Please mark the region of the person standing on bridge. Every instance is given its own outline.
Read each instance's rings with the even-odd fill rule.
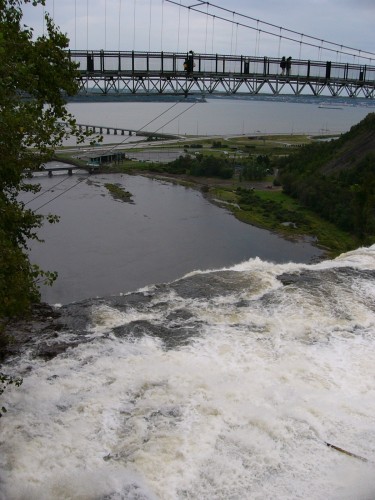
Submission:
[[[283,56],[280,63],[281,72],[281,76],[284,76],[285,74],[286,63],[286,59],[285,56]]]
[[[288,57],[286,61],[286,73],[288,77],[290,74],[291,67],[292,63],[292,58],[290,57]]]
[[[184,68],[188,73],[192,73],[195,66],[194,57],[194,52],[190,50],[184,62]]]

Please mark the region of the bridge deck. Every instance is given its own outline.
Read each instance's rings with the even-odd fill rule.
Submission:
[[[292,66],[289,75],[281,75],[280,60],[275,58],[209,54],[192,54],[153,52],[70,51],[70,58],[79,65],[81,93],[124,94],[170,94],[174,95],[203,94],[242,94],[301,95],[355,97],[375,98],[375,66],[325,61],[292,60]]]

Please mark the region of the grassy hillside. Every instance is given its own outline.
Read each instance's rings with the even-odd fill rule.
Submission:
[[[325,143],[317,143],[306,146],[296,153],[278,160],[279,178],[285,193],[297,199],[302,204],[345,231],[352,233],[364,244],[374,243],[375,239],[375,114],[371,113],[367,117],[338,139]]]

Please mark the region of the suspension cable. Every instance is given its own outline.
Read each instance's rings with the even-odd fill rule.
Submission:
[[[119,0],[119,4],[118,27],[118,49],[120,53],[121,47],[121,0]]]
[[[281,31],[281,27],[280,29],[279,39],[278,50],[278,56],[277,56],[279,60],[281,53],[281,38],[282,40]]]
[[[25,206],[39,198],[50,191],[51,191],[54,189],[63,182],[65,182],[70,176],[66,175],[68,176],[64,176],[64,178],[46,190],[45,190],[41,192],[36,196],[28,201],[24,203]]]
[[[75,51],[77,48],[77,0],[75,0],[74,7],[75,13],[74,30],[74,45]]]
[[[177,53],[179,53],[180,33],[180,29],[181,13],[181,8],[180,9],[179,7],[178,24],[177,42]],[[180,7],[181,7],[181,0],[180,1]],[[150,1],[151,3],[151,0]]]
[[[365,51],[333,42],[322,40],[316,37],[307,35],[260,20],[240,13],[236,13],[238,16],[255,21],[274,28],[282,29],[286,32],[300,36],[302,35],[306,38],[317,41],[321,41],[335,47],[341,47],[352,51],[359,52],[373,56],[375,56],[375,52]],[[216,15],[199,10],[196,5],[192,6],[188,6],[181,4],[184,8],[198,12],[202,14],[217,18],[226,22],[232,23],[233,21],[227,18]],[[209,2],[202,2],[197,6],[199,7],[204,4],[209,3],[210,6],[233,14],[233,11],[216,5]],[[249,29],[256,30],[254,26],[238,22],[239,25]],[[294,42],[299,43],[298,39],[287,36],[283,36],[284,39]],[[266,34],[273,36],[279,36],[276,33],[262,29],[261,31]],[[316,43],[304,42],[304,45],[315,47],[320,47]],[[332,52],[336,52],[336,48],[325,47],[324,50]],[[364,55],[360,55],[361,59],[368,59],[372,61],[373,57],[368,57]],[[175,0],[165,0],[172,4],[179,5]],[[353,54],[342,50],[342,54],[352,56]]]
[[[161,117],[172,109],[177,105],[184,101],[185,97],[182,98],[174,103],[169,107],[154,118],[140,128],[138,131],[139,132],[143,130],[147,127],[152,123]],[[127,137],[122,141],[120,142],[105,150],[104,149],[104,154],[108,154],[109,153],[129,140],[129,137]],[[155,131],[155,132],[159,130],[160,130],[160,128]]]
[[[230,53],[232,56],[233,52],[233,37],[234,21],[234,12],[233,14],[233,19],[231,23],[231,38]]]
[[[161,13],[161,52],[163,52],[163,31],[164,13],[164,0],[161,0],[162,4]]]
[[[206,14],[206,18],[205,35],[205,46],[204,44],[205,49],[205,53],[207,53],[207,43],[208,27],[208,20],[209,18]],[[207,14],[208,12],[208,7],[209,7],[207,4]]]
[[[107,36],[107,0],[105,0],[104,5],[104,50],[106,50]]]
[[[190,7],[188,10],[188,14],[187,31],[187,46],[186,51],[190,50],[189,49],[189,39],[190,23]]]
[[[238,28],[239,30],[238,24],[236,24],[236,28],[235,43],[235,48],[234,52],[236,56],[237,55],[238,43]]]
[[[136,25],[136,0],[134,0],[133,3],[134,7],[133,14],[133,50],[135,50],[135,43]]]
[[[89,177],[87,176],[80,179],[74,184],[57,195],[34,210],[34,212],[39,210],[66,193],[84,181]],[[194,102],[192,105],[175,116],[155,130],[154,129],[154,133],[158,132],[161,129],[188,111],[198,103]],[[141,128],[140,130],[142,130],[147,126],[154,121],[159,118],[175,106],[183,101],[186,98],[183,98],[171,106],[166,110],[161,113]],[[111,149],[107,150],[107,154],[127,140],[126,138],[125,140],[118,144],[114,145]],[[61,181],[55,185],[59,185],[62,181]],[[39,198],[38,196],[33,199]],[[49,191],[45,191],[44,194]]]
[[[149,53],[151,50],[151,35],[152,17],[152,11],[151,0],[150,0],[149,5]]]
[[[213,16],[212,21],[213,21],[212,26],[212,33],[211,48],[211,52],[213,55],[214,51],[214,42],[215,28],[215,24],[216,16]]]
[[[87,52],[89,49],[89,45],[88,41],[89,37],[89,24],[88,17],[89,19],[88,10],[88,0],[86,0],[86,9],[87,19],[86,36]]]
[[[80,179],[73,185],[63,191],[54,197],[37,208],[33,211],[35,212],[39,210],[50,203],[66,193],[88,178],[88,176],[85,177]]]

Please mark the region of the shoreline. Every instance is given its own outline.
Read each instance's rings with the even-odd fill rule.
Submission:
[[[227,210],[239,221],[270,232],[283,238],[288,241],[297,242],[305,241],[323,252],[322,256],[313,258],[310,263],[320,262],[331,258],[330,253],[331,249],[318,243],[317,237],[302,233],[291,233],[265,225],[251,221],[244,220],[238,217],[234,209],[241,210],[237,204],[218,199],[210,190],[220,188],[231,186],[232,182],[219,179],[207,178],[200,178],[175,174],[157,174],[150,172],[132,172],[127,175],[138,175],[149,178],[191,188],[200,191],[205,198],[211,203],[219,207]],[[242,184],[244,188],[256,191],[265,191],[282,192],[282,187],[277,187],[271,186],[269,181],[253,181],[251,182],[245,182]]]

